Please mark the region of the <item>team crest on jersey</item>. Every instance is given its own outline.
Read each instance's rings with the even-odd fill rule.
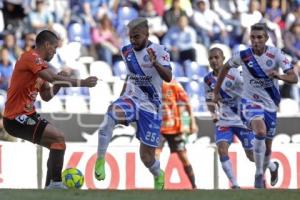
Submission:
[[[273,65],[273,61],[269,59],[269,60],[266,61],[266,65],[269,67],[271,67]]]
[[[226,81],[225,84],[226,87],[231,87],[232,86],[232,82],[228,81]]]

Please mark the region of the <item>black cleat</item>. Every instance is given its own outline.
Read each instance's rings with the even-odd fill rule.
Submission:
[[[276,169],[274,171],[270,171],[271,177],[271,186],[275,186],[278,181],[278,174],[279,164],[276,160],[274,163],[276,165]]]

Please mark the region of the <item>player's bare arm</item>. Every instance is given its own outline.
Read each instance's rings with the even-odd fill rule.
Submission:
[[[277,70],[273,70],[268,73],[269,77],[272,77],[270,78],[281,80],[287,83],[294,84],[298,82],[298,78],[296,73],[295,73],[294,69],[291,69],[287,71],[286,74],[280,74]]]
[[[218,103],[219,99],[219,95],[218,95],[220,91],[222,84],[225,78],[225,77],[229,71],[230,67],[230,66],[227,61],[227,63],[220,69],[220,70],[217,80],[217,82],[213,92],[212,101],[212,102],[217,103]]]
[[[98,78],[94,76],[91,76],[85,79],[76,79],[67,77],[57,74],[56,74],[50,69],[45,69],[38,72],[38,76],[44,80],[49,82],[55,85],[57,85],[61,87],[94,87],[97,83]]]
[[[158,62],[157,61],[155,53],[153,49],[149,48],[148,47],[147,51],[151,62],[156,69],[160,76],[164,81],[169,82],[172,80],[172,73],[171,69],[163,66]]]
[[[41,88],[40,91],[40,95],[42,99],[42,100],[47,101],[51,100],[59,91],[61,87],[59,85],[55,85],[55,84],[51,87],[49,83],[48,82],[44,82],[44,83]],[[66,72],[62,71],[57,74],[63,76],[67,77],[69,76]]]

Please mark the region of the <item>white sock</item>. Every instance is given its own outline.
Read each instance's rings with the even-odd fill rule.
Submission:
[[[222,166],[223,170],[230,181],[232,185],[237,186],[238,186],[238,184],[235,176],[233,175],[232,164],[228,156],[223,156],[225,157],[221,157],[220,159]]]
[[[269,161],[268,168],[271,170],[269,171],[273,171],[272,172],[276,170],[276,165],[273,163],[275,162]]]
[[[256,175],[263,174],[264,170],[263,168],[264,166],[265,152],[266,150],[265,137],[263,137],[255,135],[254,142],[254,146],[253,151],[255,164],[256,166]]]
[[[270,161],[271,157],[271,153],[270,155],[265,155],[264,161],[264,165],[263,168],[264,172],[265,172],[267,168],[271,167],[271,168],[270,169],[272,172],[272,168],[271,170],[272,166],[274,166],[276,168],[275,164],[274,164]]]
[[[155,160],[155,162],[151,165],[153,166],[149,167],[149,171],[154,175],[152,176],[159,176],[160,174],[160,161],[159,160]]]
[[[113,129],[115,125],[115,122],[113,118],[106,114],[104,117],[104,120],[100,126],[98,134],[98,158],[100,157],[104,157],[108,147],[110,141],[112,136]]]

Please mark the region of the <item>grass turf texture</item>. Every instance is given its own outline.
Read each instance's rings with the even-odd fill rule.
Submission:
[[[281,190],[277,189],[259,190],[169,190],[163,191],[141,190],[128,190],[124,191],[118,190],[34,190],[12,189],[0,189],[0,200],[44,200],[56,200],[60,199],[67,200],[115,200],[181,200],[249,200],[298,200],[300,197],[300,190]]]

